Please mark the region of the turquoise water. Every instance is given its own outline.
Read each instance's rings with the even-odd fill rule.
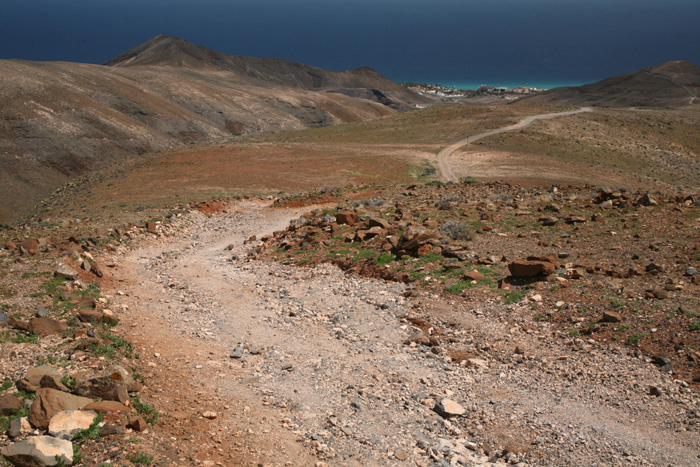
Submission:
[[[590,83],[582,81],[560,82],[519,81],[501,81],[497,80],[482,82],[461,82],[446,80],[441,80],[430,84],[439,84],[443,86],[452,88],[476,90],[480,85],[485,84],[494,87],[502,87],[513,88],[521,86],[526,86],[541,89],[550,89],[558,87],[571,86],[578,86]]]

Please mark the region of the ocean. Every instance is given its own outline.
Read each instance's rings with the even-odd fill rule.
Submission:
[[[482,85],[486,85],[494,87],[498,87],[515,88],[521,86],[531,87],[539,89],[549,89],[568,86],[578,86],[591,83],[590,81],[546,82],[522,80],[512,79],[514,80],[501,80],[496,79],[492,80],[485,80],[484,82],[468,81],[439,80],[433,83],[426,84],[439,84],[446,87],[458,89],[475,90]]]
[[[180,37],[195,44],[233,55],[279,58],[332,70],[346,70],[367,66],[396,81],[414,81],[474,88],[482,84],[508,87],[526,85],[543,88],[589,83],[673,60],[686,60],[700,64],[700,3],[696,0],[617,0],[613,1],[551,0],[496,0],[489,2],[473,0],[436,0],[428,3],[417,0],[258,0],[254,1],[206,0],[119,0],[57,2],[53,0],[8,1],[3,2],[0,18],[0,59],[50,60],[102,63],[162,33]]]

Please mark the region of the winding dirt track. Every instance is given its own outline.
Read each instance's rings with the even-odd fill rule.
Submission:
[[[246,239],[282,229],[303,212],[270,208],[262,202],[245,202],[230,206],[227,213],[209,217],[195,211],[175,226],[178,234],[143,243],[120,259],[116,280],[126,293],[119,295],[127,307],[122,318],[148,362],[151,393],[163,411],[176,414],[168,421],[175,458],[186,458],[190,452],[205,465],[494,465],[488,457],[467,447],[474,436],[489,436],[503,444],[514,442],[538,453],[530,455],[531,465],[697,465],[700,449],[696,432],[681,423],[695,408],[675,382],[644,360],[600,347],[573,351],[565,341],[548,337],[550,332],[528,334],[494,318],[502,303],[460,304],[427,298],[417,301],[406,299],[404,285],[346,275],[335,266],[321,265],[311,268],[248,260]],[[402,318],[413,314],[455,323],[455,344],[464,349],[483,348],[480,368],[458,364],[420,346],[403,345],[416,330]],[[446,396],[464,405],[469,416],[445,420],[431,409],[435,400]],[[664,397],[649,396],[648,387],[663,388]],[[214,421],[202,418],[203,409],[219,413]],[[526,356],[512,354],[515,344],[528,351]]]
[[[450,182],[457,182],[458,178],[453,173],[449,162],[449,158],[454,151],[466,145],[492,135],[524,128],[528,126],[537,120],[568,116],[580,113],[593,111],[588,106],[577,110],[557,113],[542,114],[527,117],[516,124],[488,131],[471,136],[458,141],[442,150],[438,155],[438,167],[445,181]]]

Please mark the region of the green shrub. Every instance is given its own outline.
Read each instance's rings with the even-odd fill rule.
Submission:
[[[353,262],[357,262],[371,257],[375,253],[371,250],[360,249],[358,252],[352,259]]]
[[[374,264],[378,266],[383,266],[388,264],[392,262],[396,259],[395,255],[389,252],[383,252],[385,253],[381,253],[378,257],[374,259]]]
[[[643,332],[639,332],[641,333],[636,333],[629,336],[628,341],[628,345],[635,346],[640,342],[642,338],[646,336],[647,334]]]
[[[446,290],[451,293],[456,295],[460,294],[464,290],[469,287],[472,286],[471,280],[460,280],[447,287]]]
[[[148,402],[143,402],[137,397],[133,397],[131,400],[133,405],[137,412],[147,423],[151,424],[155,424],[158,420],[160,415],[158,411],[152,406]]]
[[[153,460],[153,456],[147,454],[143,452],[139,452],[129,456],[129,458],[133,463],[138,464],[150,465],[151,464]]]
[[[526,296],[527,292],[524,290],[520,291],[515,291],[505,292],[503,295],[506,303],[509,304],[519,303]]]

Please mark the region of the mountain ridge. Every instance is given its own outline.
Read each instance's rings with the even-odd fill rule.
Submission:
[[[355,88],[378,89],[386,94],[401,98],[415,99],[417,95],[368,67],[339,71],[327,70],[313,66],[277,58],[261,58],[231,55],[193,44],[181,38],[161,34],[105,62],[104,66],[117,67],[133,67],[142,66],[173,67],[195,69],[207,69],[232,72],[242,79],[266,85],[281,85],[313,90],[321,90],[339,88]]]
[[[658,65],[650,66],[634,72],[606,78],[597,82],[581,86],[554,88],[516,101],[531,104],[593,106],[600,107],[675,107],[700,103],[700,69],[688,61],[671,61]]]

